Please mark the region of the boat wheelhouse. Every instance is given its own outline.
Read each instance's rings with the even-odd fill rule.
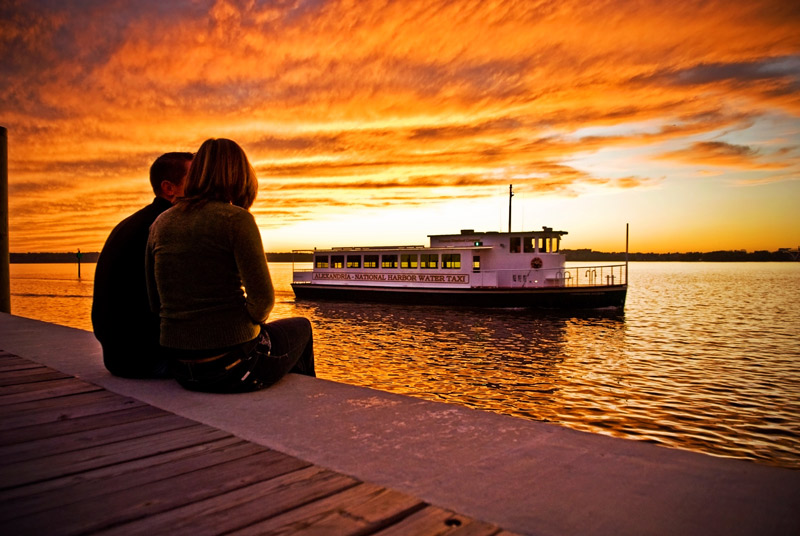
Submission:
[[[460,234],[429,235],[430,246],[361,247],[323,249],[294,252],[313,254],[312,269],[294,268],[292,287],[298,300],[328,300],[427,304],[459,306],[546,308],[624,308],[627,290],[627,264],[566,267],[565,255],[561,251],[561,238],[568,233],[543,226],[541,231],[515,232],[477,232],[463,229]]]

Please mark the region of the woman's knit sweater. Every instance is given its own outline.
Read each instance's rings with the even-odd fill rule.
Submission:
[[[230,347],[253,339],[259,334],[260,324],[266,320],[274,304],[274,291],[267,265],[260,234],[253,217],[248,211],[225,202],[210,201],[201,206],[186,206],[181,203],[161,214],[151,226],[146,253],[147,282],[151,308],[159,313],[161,326],[160,341],[163,347],[191,350],[204,350]]]

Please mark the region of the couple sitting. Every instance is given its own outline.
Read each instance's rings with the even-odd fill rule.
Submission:
[[[151,204],[119,223],[105,243],[96,267],[92,316],[95,335],[102,345],[105,366],[114,375],[135,378],[173,377],[187,389],[215,392],[239,392],[259,389],[274,383],[290,371],[315,376],[311,324],[302,316],[266,322],[274,303],[274,291],[258,227],[248,209],[256,198],[258,187],[257,177],[243,150],[233,140],[208,139],[196,153],[168,153],[158,158],[151,167],[150,179],[156,198]]]

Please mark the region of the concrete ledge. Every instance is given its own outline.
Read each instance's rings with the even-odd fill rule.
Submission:
[[[169,380],[126,380],[110,376],[103,366],[99,345],[91,333],[0,313],[0,348],[119,393],[348,475],[417,496],[430,503],[525,534],[549,535],[740,534],[800,534],[800,472],[665,448],[644,443],[579,432],[546,423],[535,422],[323,380],[292,375],[265,391],[240,395],[214,395],[188,392]]]

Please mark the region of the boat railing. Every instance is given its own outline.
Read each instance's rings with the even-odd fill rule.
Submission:
[[[595,286],[623,285],[627,284],[627,264],[616,264],[614,265],[578,266],[565,268],[556,272],[554,279],[561,282],[558,286],[574,286],[578,287]]]
[[[473,274],[472,286],[496,286],[516,288],[543,287],[596,287],[627,284],[627,266],[623,264],[613,265],[579,266],[554,269],[540,269],[520,270],[516,269],[494,270],[487,270]]]
[[[349,251],[379,251],[402,250],[414,250],[427,249],[427,246],[421,245],[407,245],[405,246],[370,246],[348,247],[332,247],[330,251],[344,252]]]

